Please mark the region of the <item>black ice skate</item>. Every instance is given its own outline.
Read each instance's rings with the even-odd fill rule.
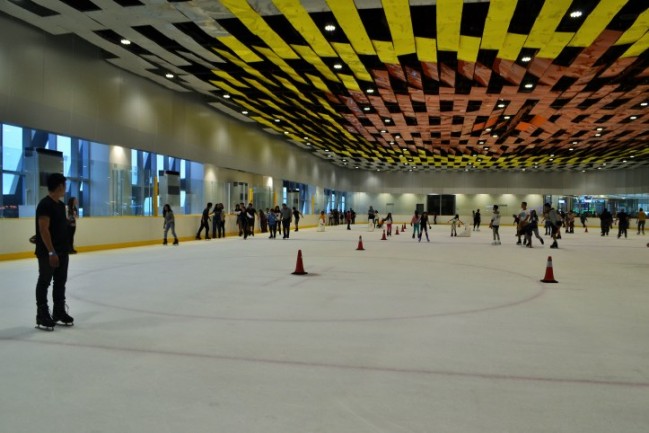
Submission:
[[[37,310],[36,320],[36,324],[35,328],[48,331],[53,331],[56,324],[50,315],[48,306],[46,305],[44,306],[39,306]]]
[[[55,306],[52,315],[52,320],[57,323],[60,323],[65,326],[74,326],[74,321],[73,317],[69,316],[66,310],[68,305],[64,304],[65,305]]]

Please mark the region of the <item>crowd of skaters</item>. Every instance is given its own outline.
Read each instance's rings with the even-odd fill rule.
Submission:
[[[541,215],[534,209],[529,210],[526,202],[522,202],[520,211],[513,215],[516,231],[517,245],[532,248],[534,238],[544,245],[544,240],[539,231],[540,223],[544,226],[546,236],[550,236],[553,241],[549,248],[558,248],[557,240],[561,238],[561,227],[568,233],[574,233],[577,218],[586,232],[588,231],[588,217],[586,213],[578,214],[572,211],[565,212],[554,209],[549,203],[544,204]],[[295,207],[290,208],[285,204],[271,208],[256,210],[252,204],[239,203],[235,205],[234,213],[239,237],[245,239],[255,235],[256,220],[261,233],[268,233],[270,239],[276,239],[278,232],[284,240],[289,238],[292,224],[295,232],[299,231],[299,223],[302,213]],[[202,232],[206,231],[204,239],[224,238],[226,213],[222,202],[214,205],[210,201],[202,212],[199,229],[195,239],[202,239]],[[631,218],[623,209],[613,214],[605,208],[598,216],[600,221],[601,236],[608,236],[612,228],[617,224],[618,230],[617,238],[627,237]],[[327,215],[321,210],[318,220],[318,231],[324,231],[327,225],[335,225],[346,224],[348,231],[356,221],[356,212],[351,208],[345,211],[333,209]],[[437,225],[437,214],[415,211],[410,222],[413,231],[412,238],[420,242],[424,236],[430,242],[428,230],[432,223]],[[378,212],[371,205],[368,210],[368,226],[370,230],[385,227],[387,237],[392,235],[393,218],[391,212],[381,219]],[[175,228],[174,216],[170,206],[166,204],[163,209],[164,227],[163,245],[167,245],[167,235],[170,230],[174,238],[174,245],[178,244]],[[498,205],[494,205],[489,226],[493,235],[492,245],[501,245],[500,228],[501,216]],[[471,229],[456,215],[448,221],[451,228],[451,237],[469,237]],[[636,215],[637,223],[637,235],[645,234],[646,213],[641,207]],[[480,231],[482,216],[479,209],[472,211],[472,219],[473,231]],[[457,228],[466,226],[465,231],[458,235]]]

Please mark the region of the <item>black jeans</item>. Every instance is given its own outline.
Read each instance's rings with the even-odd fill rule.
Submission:
[[[38,257],[39,273],[36,289],[36,302],[38,306],[48,306],[48,288],[53,279],[53,286],[52,297],[55,306],[65,305],[65,294],[69,260],[69,255],[66,253],[58,255],[59,261],[59,267],[53,269],[49,263],[49,256],[44,256]]]
[[[285,238],[289,238],[290,228],[291,219],[282,219],[283,233],[283,237]]]

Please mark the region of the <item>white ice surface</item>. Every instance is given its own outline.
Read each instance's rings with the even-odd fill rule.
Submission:
[[[67,299],[76,326],[47,332],[34,329],[36,259],[0,263],[0,433],[66,432],[211,433],[372,433],[550,433],[648,433],[649,425],[649,240],[630,231],[629,239],[602,238],[596,229],[563,235],[558,251],[537,244],[531,249],[515,246],[512,227],[501,227],[503,246],[492,246],[488,227],[468,238],[450,238],[448,225],[433,226],[430,243],[414,241],[409,231],[382,242],[380,230],[369,232],[360,224],[349,231],[342,226],[291,233],[291,240],[270,240],[262,233],[245,241],[235,238],[72,255]],[[542,284],[548,256],[552,256],[555,284]],[[298,249],[302,251],[306,276],[294,276]],[[366,251],[356,250],[360,235]]]

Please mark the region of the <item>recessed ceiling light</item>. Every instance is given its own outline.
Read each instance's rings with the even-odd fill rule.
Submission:
[[[649,102],[643,102],[639,105],[644,106],[645,106],[649,105]]]
[[[355,169],[359,169],[359,166],[355,166]]]
[[[596,135],[595,133],[595,137],[600,137],[603,135],[601,133],[597,133]]]
[[[343,64],[337,63],[333,65],[334,69],[341,70],[343,66],[341,65]]]
[[[388,132],[387,131],[383,129],[379,132],[384,133]]]
[[[363,110],[367,112],[368,111],[370,111],[370,107],[364,107]]]
[[[303,139],[308,140],[308,137],[306,136],[303,137],[305,138]]]
[[[328,149],[323,150],[326,152],[327,152],[331,151]]]
[[[636,120],[638,117],[634,115],[635,116],[630,116],[630,120]]]
[[[328,24],[323,28],[328,32],[332,32],[336,30],[336,26],[332,24]]]
[[[534,86],[534,84],[530,83],[526,83],[524,86],[524,87],[530,89],[528,88],[533,88]]]
[[[276,119],[274,120],[276,123],[280,123],[280,119]]]
[[[243,110],[241,113],[244,115],[246,115],[250,113],[246,110]]]
[[[492,129],[490,128],[486,128],[485,131],[487,132],[491,132]]]
[[[398,134],[396,135],[395,136],[396,141],[397,140],[401,138],[402,137]]]
[[[500,103],[496,106],[499,108],[503,108],[507,105],[504,103]]]
[[[125,38],[121,39],[120,43],[124,45],[130,45],[131,43],[131,41]]]
[[[621,162],[625,163],[627,162],[627,161],[626,159]]]
[[[549,161],[553,161],[555,159],[553,158],[549,158]]]
[[[512,117],[508,115],[504,116],[505,121],[506,120],[508,120]]]
[[[579,10],[576,10],[570,13],[570,15],[571,18],[578,18],[582,16],[583,14],[583,12]]]
[[[171,73],[166,73],[165,77],[169,79],[175,78],[173,77],[175,76]]]
[[[492,137],[494,138],[498,138],[498,134],[493,134]]]
[[[634,155],[630,155],[630,158],[634,158],[635,156]]]
[[[232,97],[228,94],[224,94],[223,96],[225,99],[229,99]]]
[[[572,148],[569,148],[569,151],[574,151],[574,148],[570,147]]]
[[[369,94],[370,94],[374,93],[374,89],[373,88],[369,88],[365,91]]]
[[[311,143],[307,142],[306,144],[307,146],[311,146]]]
[[[521,58],[521,61],[526,63],[531,61],[533,59],[529,56],[525,56]]]
[[[289,134],[289,131],[284,131],[284,134],[287,135]]]
[[[387,118],[385,120],[384,118],[384,123],[391,123],[391,119]]]
[[[602,127],[597,127],[596,129],[597,131],[601,131],[605,129]]]
[[[482,148],[484,149],[482,150],[487,150],[490,148],[486,146]]]
[[[575,145],[579,143],[577,141],[573,141],[572,144]]]

